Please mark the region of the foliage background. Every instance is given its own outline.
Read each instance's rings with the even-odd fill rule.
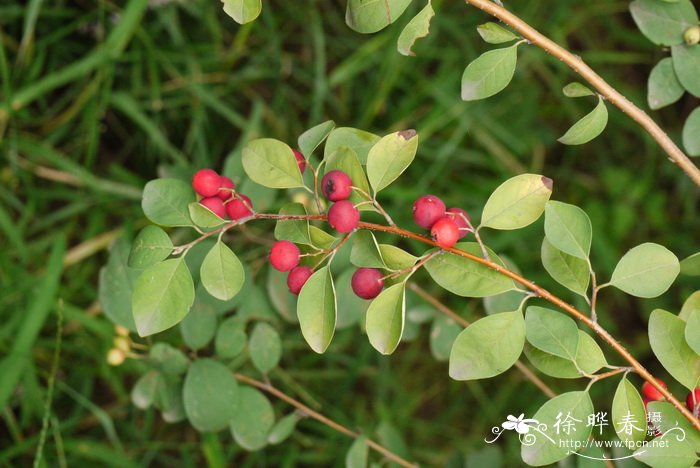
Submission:
[[[576,78],[561,64],[534,47],[520,47],[518,70],[509,89],[485,101],[466,103],[459,100],[459,79],[466,64],[488,48],[473,28],[488,18],[459,2],[433,1],[436,14],[429,37],[416,44],[417,58],[398,55],[395,42],[410,13],[380,33],[363,37],[344,24],[344,1],[265,2],[263,14],[255,23],[240,27],[223,13],[219,1],[153,2],[132,36],[122,54],[99,58],[101,65],[56,89],[43,93],[41,83],[60,76],[67,65],[96,54],[127,2],[62,0],[49,2],[0,0],[0,103],[22,89],[37,89],[40,98],[0,121],[0,355],[8,351],[19,328],[44,301],[50,310],[26,364],[21,381],[0,414],[0,465],[28,465],[36,451],[55,336],[57,299],[64,300],[63,348],[44,456],[47,464],[132,466],[189,465],[284,466],[341,464],[351,441],[305,419],[290,441],[254,454],[241,451],[227,434],[200,436],[185,424],[166,425],[155,412],[135,409],[128,394],[141,366],[135,359],[113,368],[104,361],[115,331],[97,303],[97,274],[107,258],[105,247],[117,234],[132,235],[143,223],[138,194],[145,182],[168,170],[184,174],[203,166],[218,168],[250,138],[269,135],[292,144],[303,130],[325,119],[379,133],[415,127],[422,138],[416,161],[380,200],[400,225],[411,226],[409,205],[417,196],[431,192],[477,216],[489,193],[503,180],[520,172],[541,172],[555,180],[553,198],[582,206],[590,216],[594,227],[593,260],[600,277],[608,278],[618,258],[630,247],[649,240],[666,245],[681,259],[697,250],[699,192],[634,123],[611,106],[609,128],[593,142],[579,147],[560,146],[555,139],[593,107],[594,101],[564,99],[560,88]],[[488,381],[460,383],[449,380],[446,366],[430,356],[428,327],[389,358],[378,356],[356,327],[339,332],[326,355],[318,357],[307,348],[296,325],[285,325],[283,368],[271,377],[278,385],[317,404],[324,413],[351,427],[362,429],[392,445],[391,427],[403,438],[412,458],[427,465],[478,463],[491,428],[509,414],[532,413],[546,398],[515,371]],[[571,2],[533,1],[508,5],[520,16],[581,57],[632,100],[646,108],[646,76],[664,52],[643,38],[630,18],[627,1]],[[600,321],[653,371],[662,370],[651,354],[646,335],[647,316],[655,306],[676,311],[696,286],[684,277],[659,300],[639,300],[606,288],[599,306]],[[518,233],[486,232],[487,243],[515,261],[526,276],[568,298],[567,293],[547,277],[539,261],[542,221]],[[63,236],[69,245],[57,293],[39,287],[53,241]],[[683,120],[698,102],[687,94],[680,102],[652,115],[678,141]],[[442,295],[443,299],[469,320],[485,314],[481,302]],[[501,446],[505,465],[519,464],[517,440],[509,437]],[[604,381],[593,388],[602,405],[609,405],[615,382]],[[234,245],[250,259],[265,257],[265,245],[251,246],[242,240]],[[582,388],[582,383],[544,378],[557,392]],[[251,227],[253,236],[269,236],[268,226]],[[280,204],[286,195],[280,193],[268,206]],[[290,411],[277,402],[278,414]]]

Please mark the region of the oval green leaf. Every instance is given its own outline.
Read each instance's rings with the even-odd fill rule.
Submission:
[[[685,339],[690,348],[697,354],[700,355],[700,309],[695,308],[691,311],[688,316],[685,328]]]
[[[345,468],[366,468],[367,464],[369,448],[366,443],[366,439],[364,436],[360,436],[355,439],[345,457]]]
[[[683,145],[689,156],[700,156],[700,106],[692,111],[686,120],[683,127],[682,136]]]
[[[586,86],[578,82],[571,82],[566,85],[562,90],[564,95],[571,98],[590,96],[594,95],[592,90]]]
[[[644,243],[629,250],[619,261],[613,273],[610,284],[633,296],[647,298],[657,297],[665,292],[672,284],[680,272],[680,265],[678,259],[671,251],[660,245],[652,243]]]
[[[290,147],[279,140],[268,138],[252,140],[242,151],[242,161],[245,172],[254,182],[269,188],[295,188],[304,186],[302,176],[296,159]]]
[[[285,441],[293,432],[296,427],[296,425],[300,418],[300,417],[296,412],[288,415],[279,420],[273,427],[268,434],[267,443],[273,445],[279,444]]]
[[[575,360],[578,346],[579,334],[578,328],[573,320],[562,313],[546,308],[535,306],[531,306],[527,308],[525,318],[527,340],[530,344],[543,351],[572,361]]]
[[[461,332],[455,341],[449,356],[449,374],[452,379],[459,380],[468,380],[488,378],[498,375],[511,367],[518,359],[522,352],[525,341],[525,324],[521,311],[514,311],[501,313],[481,318]]]
[[[641,31],[649,40],[658,45],[668,46],[682,43],[685,30],[698,23],[698,16],[692,3],[688,0],[680,0],[672,3],[655,0],[636,0],[630,3],[630,11],[635,22]]]
[[[558,139],[560,143],[568,145],[580,145],[589,142],[600,134],[606,127],[608,119],[608,113],[607,108],[602,98],[599,98],[598,104],[591,112],[582,118],[571,127],[567,131],[563,136]]]
[[[162,342],[158,342],[153,345],[149,351],[148,360],[153,367],[160,372],[169,376],[176,376],[184,374],[187,370],[190,364],[189,360],[182,351],[168,344]]]
[[[430,331],[430,349],[431,353],[436,360],[440,362],[448,360],[455,341],[464,328],[449,317],[442,315],[438,315],[433,321]],[[411,318],[411,311],[408,312],[409,323],[415,323]]]
[[[615,392],[612,404],[612,426],[618,436],[622,441],[635,443],[644,440],[647,432],[646,409],[641,397],[639,393],[634,386],[623,376]]]
[[[367,230],[360,230],[353,235],[352,240],[352,247],[350,256],[350,260],[353,265],[358,267],[375,268],[385,269],[386,267],[379,246],[373,233]]]
[[[163,261],[148,268],[136,279],[132,300],[132,310],[138,334],[143,337],[163,331],[179,323],[189,311],[194,301],[195,295],[193,281],[189,270],[182,257]]]
[[[264,447],[267,443],[268,437],[274,425],[275,421],[274,411],[270,402],[261,392],[254,388],[246,386],[242,386],[239,391],[238,398],[238,402],[234,416],[231,420],[230,427],[235,441],[244,449],[250,451],[258,450]]]
[[[335,289],[332,276],[328,267],[323,267],[314,273],[307,281],[300,292],[297,304],[297,314],[302,334],[311,348],[319,354],[325,352],[333,337],[337,316]]]
[[[517,36],[507,29],[496,23],[488,22],[477,26],[477,32],[485,42],[492,44],[499,44],[509,42],[518,38]]]
[[[415,156],[417,150],[419,138],[415,130],[406,130],[390,134],[382,138],[370,149],[367,159],[367,173],[370,184],[374,191],[378,192],[390,184],[400,176],[411,163]]]
[[[536,221],[544,213],[545,206],[551,195],[553,183],[551,179],[537,174],[521,174],[505,181],[491,194],[483,209],[480,226],[503,230],[510,230],[522,228]]]
[[[647,98],[648,104],[651,109],[656,110],[672,104],[680,99],[684,92],[684,88],[679,81],[673,66],[673,61],[669,56],[660,60],[650,73],[648,81]]]
[[[204,259],[200,269],[200,276],[202,283],[209,294],[218,299],[224,301],[232,299],[241,289],[245,281],[245,274],[243,266],[237,256],[222,241],[218,241],[211,249]]]
[[[545,238],[543,241],[541,249],[541,257],[544,268],[555,281],[573,292],[585,297],[588,287],[590,279],[590,274],[588,265],[586,261],[563,252],[555,247]]]
[[[137,331],[132,310],[133,287],[142,270],[132,269],[127,265],[130,248],[130,242],[124,237],[120,237],[110,246],[107,264],[99,271],[98,294],[100,303],[106,316],[114,323],[127,328],[132,331]]]
[[[221,358],[228,359],[235,358],[245,349],[247,342],[247,336],[245,332],[245,324],[237,317],[233,316],[227,318],[220,324],[215,337],[215,348],[217,356]]]
[[[430,22],[435,14],[431,4],[431,0],[428,0],[428,4],[413,18],[409,22],[402,31],[398,39],[397,46],[399,53],[405,56],[414,56],[415,54],[412,49],[416,41],[421,38],[425,37],[429,34]]]
[[[348,26],[356,32],[368,34],[379,31],[395,21],[406,9],[410,4],[412,0],[386,0],[378,1],[356,0],[348,0],[347,4],[345,21]]]
[[[193,350],[198,350],[207,346],[214,338],[217,328],[217,316],[215,312],[209,308],[197,307],[196,304],[179,324],[181,334],[186,345]]]
[[[274,231],[274,235],[277,240],[287,240],[298,244],[311,245],[311,241],[309,229],[309,221],[302,219],[294,219],[290,220],[278,220]],[[285,205],[280,209],[279,214],[284,215],[306,215],[307,211],[302,203],[290,203]]]
[[[545,223],[544,227],[547,240],[556,248],[570,255],[583,259],[587,259],[589,255],[592,238],[592,228],[590,220],[586,213],[580,208],[574,205],[564,203],[555,201],[548,201],[545,207]]]
[[[260,322],[255,325],[252,332],[249,343],[249,353],[254,366],[263,374],[267,374],[278,365],[282,354],[282,346],[280,337],[277,331],[270,325],[264,322]]]
[[[680,273],[684,275],[691,276],[700,276],[700,251],[687,257],[680,262]]]
[[[657,308],[652,312],[649,322],[649,341],[654,354],[671,376],[691,391],[700,386],[700,356],[694,352],[686,342],[685,333],[686,322],[673,314]]]
[[[700,72],[700,48],[695,45],[689,46],[685,44],[681,44],[672,46],[672,54],[673,66],[676,75],[683,88],[696,97],[700,97],[700,80],[697,79]]]
[[[151,225],[145,228],[139,232],[132,245],[128,260],[128,266],[134,268],[143,269],[153,265],[165,259],[171,254],[173,247],[172,241],[166,232],[159,227]]]
[[[186,376],[183,389],[183,399],[185,411],[188,419],[194,428],[201,432],[212,432],[224,429],[228,426],[236,411],[240,391],[231,371],[224,365],[211,359],[199,359],[192,363]]]
[[[361,164],[366,164],[369,151],[380,139],[380,137],[372,133],[349,127],[340,127],[333,130],[328,137],[324,149],[324,158],[327,158],[340,147],[344,146],[348,147],[354,151]]]
[[[208,208],[202,205],[198,202],[193,202],[188,205],[188,211],[194,225],[205,229],[212,228],[223,225],[227,222]]]
[[[470,101],[482,99],[492,96],[503,90],[513,78],[517,61],[517,44],[509,47],[492,50],[484,53],[469,64],[462,75],[461,84],[461,98],[465,101]]]
[[[318,146],[324,141],[335,127],[335,121],[329,120],[317,125],[306,131],[298,137],[298,145],[301,152],[306,158],[310,157]]]
[[[367,310],[366,319],[366,331],[370,342],[374,348],[384,355],[393,354],[400,341],[403,333],[405,322],[405,283],[399,283],[384,289],[372,302]]]
[[[245,24],[251,22],[257,18],[261,12],[262,8],[262,0],[222,0],[224,12],[231,17],[235,21],[240,24]]]
[[[593,374],[601,369],[602,367],[607,365],[606,359],[600,347],[592,337],[580,329],[578,332],[579,337],[576,357],[574,361],[550,354],[540,350],[530,345],[526,345],[524,351],[526,355],[535,368],[545,374],[556,378],[567,379],[574,379],[583,377],[580,370],[588,374]]]
[[[191,186],[182,180],[164,178],[150,181],[144,187],[141,206],[146,217],[151,221],[156,224],[164,226],[191,226],[192,224],[188,208],[189,203],[196,201],[194,192]]]

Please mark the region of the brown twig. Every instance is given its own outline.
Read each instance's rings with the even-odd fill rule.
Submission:
[[[290,396],[268,383],[262,382],[237,372],[234,376],[237,380],[243,383],[250,385],[266,392],[284,401],[299,410],[305,415],[318,421],[332,429],[340,433],[355,439],[359,438],[363,435],[354,431],[332,420]],[[367,438],[365,442],[367,446],[380,453],[388,459],[404,467],[411,468],[419,466],[408,461],[376,442]]]
[[[672,161],[679,166],[696,185],[700,186],[700,170],[658,125],[654,120],[609,84],[579,57],[573,54],[539,32],[520,18],[503,7],[489,0],[465,0],[465,2],[491,15],[516,30],[522,37],[564,63],[599,92],[605,98],[644,128],[667,154]]]

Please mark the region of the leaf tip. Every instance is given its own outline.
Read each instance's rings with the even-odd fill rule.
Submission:
[[[410,129],[406,130],[397,132],[399,136],[408,141],[417,135],[417,133],[415,129]],[[416,54],[411,54],[414,55]]]
[[[553,189],[553,180],[550,178],[543,176],[542,175],[541,180],[543,185],[550,191],[554,190]]]

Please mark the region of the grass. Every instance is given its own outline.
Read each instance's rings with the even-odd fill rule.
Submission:
[[[584,207],[594,225],[593,262],[604,279],[627,248],[648,240],[666,245],[682,258],[697,250],[699,192],[635,124],[613,108],[605,134],[581,148],[560,146],[555,139],[595,105],[593,101],[565,99],[559,90],[575,76],[537,49],[522,47],[513,84],[499,95],[482,102],[466,103],[459,100],[459,78],[469,60],[491,47],[481,42],[473,28],[487,18],[457,2],[433,1],[437,14],[430,36],[416,45],[417,58],[401,57],[395,50],[400,24],[368,37],[351,32],[345,25],[342,1],[266,2],[262,16],[253,24],[239,27],[222,13],[219,2],[93,2],[33,0],[0,4],[0,241],[5,248],[0,256],[0,409],[0,465],[25,466],[33,461],[39,441],[55,340],[59,297],[64,303],[63,347],[43,454],[44,466],[284,466],[341,464],[351,441],[305,419],[290,441],[254,454],[243,452],[227,434],[200,436],[183,424],[166,425],[155,412],[135,409],[128,394],[142,366],[136,359],[114,368],[104,361],[115,331],[97,303],[97,275],[107,259],[106,247],[121,231],[130,236],[144,224],[138,197],[145,182],[161,174],[186,174],[201,166],[220,168],[229,157],[233,168],[241,147],[251,138],[268,135],[292,143],[303,130],[325,119],[381,133],[415,127],[422,138],[416,162],[380,200],[400,225],[411,226],[408,204],[422,193],[433,193],[477,216],[489,193],[505,178],[524,171],[542,172],[555,180],[555,198]],[[409,447],[410,457],[426,465],[474,466],[476,456],[489,456],[484,439],[506,414],[534,411],[545,399],[515,372],[487,381],[459,383],[447,379],[447,365],[430,358],[427,326],[389,358],[377,356],[356,327],[339,332],[326,356],[310,354],[294,324],[285,325],[283,369],[272,376],[279,385],[349,427],[361,429],[387,443],[394,429]],[[645,81],[652,66],[663,54],[642,37],[626,12],[627,2],[606,0],[582,9],[572,3],[537,1],[511,7],[533,25],[576,52],[636,103],[645,104]],[[683,279],[659,300],[641,301],[605,290],[599,308],[602,322],[654,371],[661,369],[651,355],[645,335],[647,315],[656,306],[676,311],[695,286]],[[517,233],[485,232],[488,243],[514,260],[527,276],[569,298],[542,270],[537,254],[543,229],[539,224]],[[687,97],[675,106],[652,114],[677,141],[683,119],[697,103]],[[471,320],[484,314],[482,303],[443,295],[425,281],[426,286]],[[506,467],[518,463],[518,444],[512,437],[499,446]],[[264,256],[264,248],[236,239],[233,246],[249,260]],[[607,403],[613,381],[595,385],[594,393]],[[580,388],[580,384],[545,379],[558,391]],[[279,206],[284,194],[268,195],[267,205]],[[253,236],[268,236],[267,226],[252,227]],[[410,298],[410,308],[425,306],[416,296]],[[291,411],[276,402],[277,415]]]

